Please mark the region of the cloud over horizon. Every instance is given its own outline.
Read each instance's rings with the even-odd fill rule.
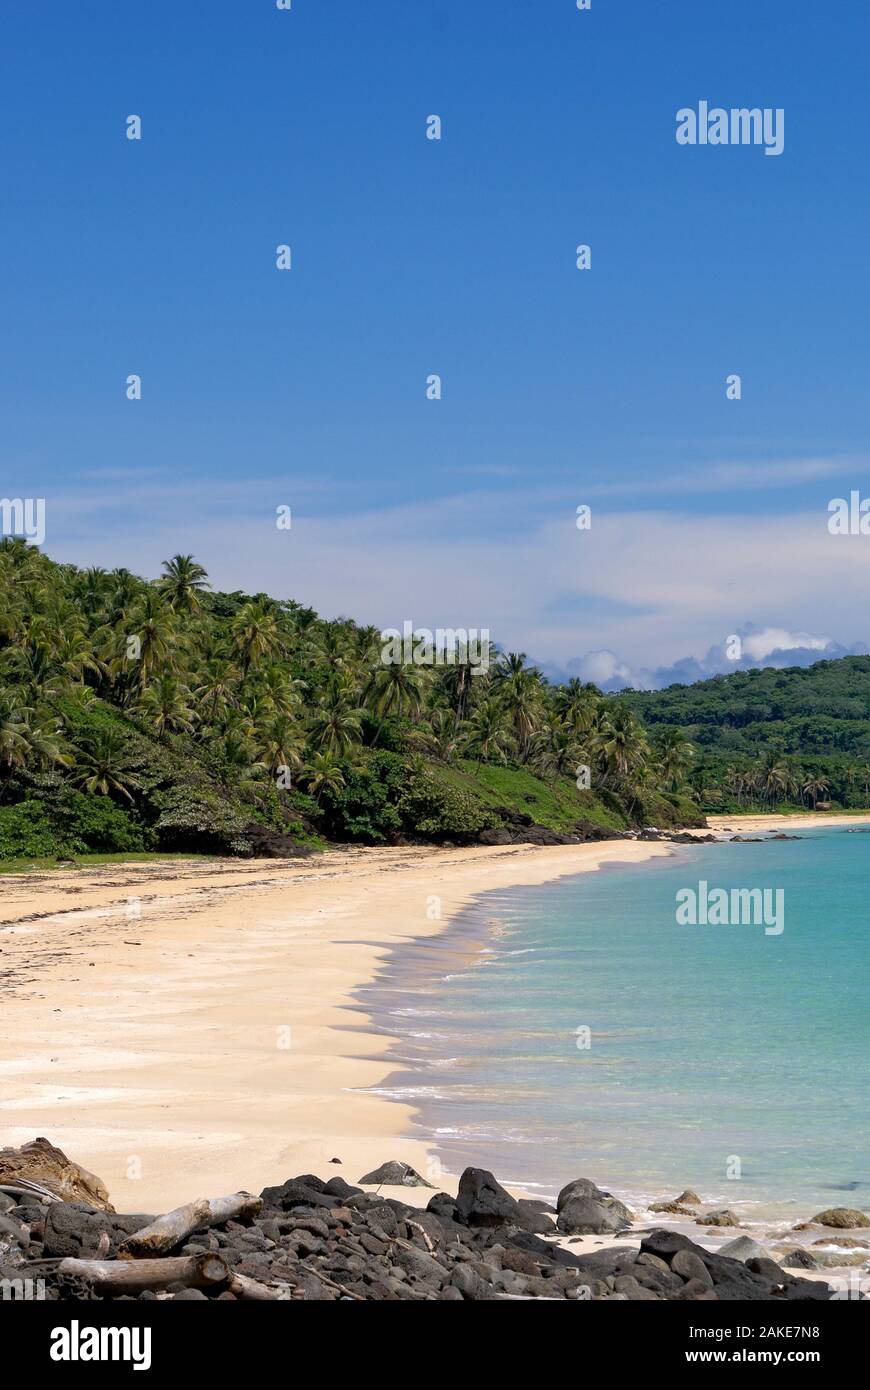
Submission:
[[[329,617],[345,615],[381,628],[414,625],[487,629],[501,647],[531,653],[547,669],[581,675],[609,688],[690,680],[741,667],[721,652],[721,635],[742,634],[744,664],[790,664],[863,650],[864,594],[870,538],[829,535],[823,489],[816,510],[776,514],[612,510],[596,503],[590,531],[577,531],[572,503],[561,494],[505,493],[493,488],[384,507],[327,511],[329,499],[297,488],[292,480],[249,479],[197,496],[188,483],[132,480],[101,493],[49,496],[47,551],[53,558],[85,565],[125,566],[156,577],[165,558],[190,551],[207,567],[214,587],[291,597]],[[278,503],[294,503],[292,531],[277,531],[274,510]]]
[[[781,628],[756,629],[748,626],[732,635],[740,636],[742,652],[738,658],[729,656],[729,639],[711,646],[702,658],[684,657],[669,665],[653,669],[634,669],[610,650],[592,651],[568,661],[563,667],[548,662],[536,663],[552,683],[565,683],[573,677],[592,682],[608,693],[629,688],[639,690],[657,690],[673,684],[689,684],[715,676],[764,667],[808,666],[820,661],[852,655],[867,655],[870,649],[865,642],[856,642],[846,647],[828,638],[805,633],[791,633]]]

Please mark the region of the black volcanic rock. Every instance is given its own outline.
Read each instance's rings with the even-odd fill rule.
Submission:
[[[830,1298],[828,1284],[802,1279],[763,1256],[744,1263],[703,1248],[684,1235],[661,1229],[644,1234],[640,1250],[624,1244],[580,1255],[527,1227],[553,1221],[543,1202],[513,1199],[489,1171],[470,1167],[462,1174],[458,1198],[436,1192],[425,1209],[355,1189],[338,1177],[326,1183],[309,1173],[264,1190],[264,1206],[256,1216],[196,1230],[176,1254],[191,1258],[191,1277],[166,1281],[168,1297],[182,1301],[236,1301],[240,1298],[304,1301],[492,1301],[526,1299],[611,1301],[800,1301]],[[86,1260],[104,1252],[107,1239],[111,1258],[124,1236],[150,1222],[151,1217],[113,1214],[78,1204],[28,1199],[7,1209],[0,1224],[0,1276],[13,1281],[37,1270],[48,1300],[109,1298],[100,1284],[64,1267],[67,1254]],[[622,1205],[587,1179],[577,1179],[560,1192],[559,1224],[572,1223],[579,1209],[618,1214]],[[208,1259],[215,1282],[197,1288],[193,1261]],[[145,1301],[159,1296],[150,1288],[137,1295]]]
[[[470,1226],[493,1226],[509,1223],[521,1225],[519,1205],[506,1191],[489,1171],[475,1168],[467,1168],[461,1176],[456,1204],[457,1219]]]
[[[389,1161],[359,1179],[360,1184],[371,1185],[387,1185],[417,1187],[431,1187],[432,1185],[425,1180],[408,1164],[395,1161]]]

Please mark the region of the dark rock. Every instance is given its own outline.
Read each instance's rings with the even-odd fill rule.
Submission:
[[[431,1187],[432,1185],[422,1178],[410,1165],[396,1161],[391,1161],[383,1164],[378,1168],[360,1178],[360,1184],[371,1185],[396,1185],[414,1187]]]
[[[592,1198],[599,1201],[610,1195],[601,1190],[592,1180],[585,1178],[579,1178],[570,1182],[562,1188],[558,1195],[557,1202],[557,1212],[561,1212],[564,1205],[573,1198],[578,1197]]]
[[[777,1287],[785,1281],[784,1273],[780,1265],[767,1256],[762,1257],[752,1257],[745,1262],[747,1267],[751,1272],[761,1275]]]
[[[467,1265],[460,1265],[454,1270],[451,1281],[452,1287],[458,1290],[463,1298],[470,1301],[488,1301],[494,1296],[491,1286],[474,1270]]]
[[[672,1271],[688,1282],[690,1280],[699,1280],[703,1283],[712,1287],[713,1279],[703,1259],[690,1250],[678,1250],[672,1258],[670,1267]]]
[[[399,1232],[399,1218],[391,1206],[385,1202],[380,1202],[365,1212],[364,1217],[366,1226],[375,1233],[389,1239],[394,1238]]]
[[[335,1177],[325,1184],[323,1191],[325,1195],[332,1196],[342,1199],[355,1195],[361,1194],[362,1189],[348,1184],[342,1177]]]
[[[558,1229],[567,1234],[606,1234],[624,1230],[632,1224],[633,1217],[629,1209],[616,1199],[606,1198],[599,1200],[587,1197],[574,1196],[561,1206],[557,1220]]]
[[[50,1204],[45,1216],[44,1229],[44,1253],[46,1257],[70,1257],[79,1258],[95,1255],[103,1232],[109,1236],[109,1257],[114,1256],[119,1246],[127,1236],[151,1223],[154,1218],[148,1215],[120,1215],[104,1209],[97,1209],[81,1203],[58,1203]]]
[[[515,1273],[530,1276],[537,1276],[540,1267],[531,1254],[517,1248],[511,1248],[504,1251],[502,1258],[502,1268]]]
[[[539,1203],[525,1199],[518,1199],[517,1203],[519,1216],[518,1223],[524,1229],[537,1234],[554,1234],[556,1228],[552,1217],[539,1209]]]
[[[633,1275],[619,1276],[615,1281],[616,1292],[623,1294],[631,1301],[651,1300],[655,1301],[658,1296],[655,1292],[642,1286]]]
[[[455,1219],[456,1203],[454,1198],[445,1193],[437,1193],[430,1200],[427,1206],[427,1210],[437,1216],[451,1220]]]
[[[663,1229],[657,1229],[643,1236],[639,1251],[657,1256],[670,1266],[673,1256],[680,1250],[688,1250],[696,1253],[701,1249],[690,1238],[680,1233]]]
[[[792,1268],[815,1269],[819,1268],[819,1263],[811,1253],[802,1248],[797,1248],[784,1257],[781,1262],[782,1268]]]
[[[741,1236],[730,1241],[718,1249],[717,1254],[741,1261],[745,1263],[752,1259],[761,1259],[768,1258],[768,1251],[756,1241],[749,1237]]]
[[[466,1168],[460,1179],[456,1208],[457,1219],[470,1226],[496,1226],[508,1222],[521,1225],[519,1205],[496,1180],[492,1173],[482,1169]]]
[[[251,823],[245,828],[244,837],[250,847],[251,855],[256,858],[306,858],[315,852],[310,846],[300,844],[291,836],[261,825]]]
[[[265,1208],[289,1211],[300,1205],[329,1208],[339,1205],[340,1199],[326,1194],[323,1190],[325,1184],[319,1182],[318,1188],[314,1188],[302,1180],[290,1179],[280,1186],[264,1188],[261,1194]]]
[[[673,1295],[675,1300],[700,1301],[713,1301],[717,1299],[717,1294],[711,1287],[700,1280],[691,1279],[681,1289]]]
[[[813,1300],[830,1298],[829,1285],[798,1278],[744,1239],[734,1243],[748,1263],[706,1249],[680,1234],[661,1229],[644,1234],[640,1252],[624,1244],[579,1255],[523,1226],[545,1222],[552,1232],[551,1212],[539,1201],[515,1201],[486,1169],[466,1169],[457,1200],[435,1193],[425,1211],[401,1201],[355,1190],[338,1177],[328,1183],[306,1174],[266,1191],[269,1201],[257,1218],[195,1233],[182,1247],[188,1253],[217,1249],[231,1270],[266,1284],[286,1283],[295,1301],[346,1301],[354,1295],[369,1301],[498,1301],[515,1299],[635,1301],[702,1301]],[[114,1251],[126,1235],[149,1223],[152,1217],[116,1215],[84,1204],[58,1203],[46,1208],[27,1202],[0,1217],[0,1277],[17,1278],[23,1262],[41,1258],[44,1248],[81,1256],[104,1250],[106,1236]],[[627,1208],[583,1178],[560,1193],[559,1226],[569,1224],[586,1208],[620,1221]],[[95,1299],[100,1294],[85,1281],[62,1278],[49,1266],[44,1267],[48,1299]],[[202,1302],[202,1294],[178,1284],[169,1288],[169,1296]],[[33,1231],[17,1225],[23,1211],[33,1218]],[[237,1301],[224,1287],[225,1301]],[[210,1289],[209,1302],[222,1297]]]

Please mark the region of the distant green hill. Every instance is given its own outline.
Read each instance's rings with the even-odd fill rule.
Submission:
[[[742,671],[687,686],[672,686],[656,692],[624,692],[617,698],[643,720],[653,737],[657,730],[678,729],[696,748],[695,765],[689,779],[703,808],[709,811],[778,806],[812,807],[815,802],[831,802],[846,809],[870,805],[870,656],[852,656],[799,668]]]

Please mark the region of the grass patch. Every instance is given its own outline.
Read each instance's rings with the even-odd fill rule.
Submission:
[[[461,760],[449,767],[431,765],[433,774],[456,789],[474,794],[488,807],[506,809],[531,816],[535,822],[563,833],[569,833],[579,820],[590,821],[607,829],[620,830],[627,827],[626,818],[604,802],[594,791],[579,791],[572,779],[560,778],[555,782],[545,781],[526,769],[483,765],[478,769],[473,761]]]
[[[165,861],[189,861],[214,862],[230,856],[222,856],[189,852],[160,852],[96,853],[78,854],[71,858],[56,856],[11,859],[0,862],[0,875],[24,873],[36,871],[49,871],[60,867],[82,869],[112,864],[158,863]]]

